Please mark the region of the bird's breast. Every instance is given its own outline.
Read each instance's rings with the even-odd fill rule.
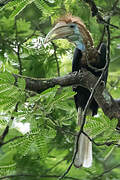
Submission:
[[[91,47],[93,48],[90,48],[83,52],[82,53],[81,65],[88,65],[89,67],[89,64],[95,66],[96,67],[99,63],[99,57],[98,59],[99,54],[97,50],[98,49]]]

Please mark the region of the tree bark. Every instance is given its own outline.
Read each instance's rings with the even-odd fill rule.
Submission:
[[[40,93],[44,91],[57,85],[60,85],[61,87],[78,85],[86,88],[90,90],[90,92],[98,80],[91,72],[84,70],[83,70],[79,72],[74,72],[69,74],[62,77],[58,77],[50,79],[35,79],[27,77],[24,77],[24,78],[26,82],[26,89],[35,92]],[[120,125],[120,100],[115,100],[110,94],[107,90],[103,81],[102,80],[96,88],[94,93],[94,97],[99,106],[103,111],[105,115],[109,117],[110,119],[115,118],[119,119],[118,120],[118,125]],[[22,76],[19,76],[14,74],[15,79],[22,78]]]

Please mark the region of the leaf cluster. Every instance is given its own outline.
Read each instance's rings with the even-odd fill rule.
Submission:
[[[0,9],[0,95],[0,123],[1,137],[6,126],[9,125],[9,131],[4,140],[7,143],[0,147],[0,175],[18,174],[23,173],[39,176],[42,175],[54,174],[61,175],[66,169],[71,161],[73,153],[74,142],[77,126],[77,114],[73,99],[74,93],[71,88],[63,88],[57,87],[47,90],[40,94],[30,92],[25,89],[25,82],[23,78],[19,78],[16,80],[13,74],[14,73],[18,74],[21,70],[23,76],[28,76],[34,78],[46,78],[58,76],[58,70],[57,63],[58,63],[61,75],[71,71],[71,63],[74,47],[65,41],[55,41],[55,44],[50,43],[47,45],[44,44],[44,37],[58,17],[67,13],[72,13],[73,15],[81,17],[92,34],[96,46],[99,42],[102,36],[104,25],[97,23],[95,18],[91,17],[91,11],[87,4],[83,1],[79,0],[66,1],[58,0],[15,0],[10,2]],[[103,146],[96,147],[94,144],[93,148],[94,152],[94,160],[92,168],[88,169],[77,169],[73,167],[70,172],[70,175],[79,179],[92,179],[109,168],[118,163],[118,159],[120,155],[118,148]],[[102,112],[98,112],[98,117],[87,117],[87,123],[84,130],[98,143],[115,141],[115,142],[119,143],[119,135],[115,129],[117,122],[115,119],[111,120],[104,116]],[[118,29],[111,29],[111,62],[109,74],[108,88],[115,97],[119,97],[119,63],[120,53],[119,48]],[[105,17],[111,13],[112,6],[114,2],[113,0],[106,1],[102,0],[95,0],[101,14]],[[119,12],[120,4],[118,4],[112,17],[110,22],[120,27],[119,16]],[[101,176],[101,179],[118,179],[120,174],[117,170],[109,173],[108,176]],[[32,177],[22,177],[22,179],[36,179]],[[104,37],[104,43],[107,39],[107,33]],[[15,110],[16,104],[18,104],[18,108]],[[21,179],[21,177],[16,177],[17,180]]]

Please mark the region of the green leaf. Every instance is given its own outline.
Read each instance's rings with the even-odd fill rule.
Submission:
[[[13,18],[14,17],[18,15],[26,6],[34,1],[35,0],[21,0],[23,1],[19,0],[16,0],[16,4],[15,2],[12,4],[9,5],[13,7],[15,4],[15,9],[10,16],[11,17]],[[13,4],[14,4],[14,5],[13,6]]]
[[[0,73],[0,103],[1,107],[0,108],[6,110],[4,111],[8,111],[13,110],[17,102],[21,102],[24,101],[24,92],[22,88],[24,88],[25,84],[23,81],[24,80],[18,80],[21,87],[20,88],[14,85],[15,81],[15,80],[12,74],[11,74],[7,72],[3,72],[5,73]]]
[[[26,84],[25,79],[23,78],[19,78],[17,79],[17,83],[18,87],[22,90],[25,90]]]

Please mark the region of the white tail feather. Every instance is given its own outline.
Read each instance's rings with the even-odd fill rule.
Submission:
[[[81,167],[79,166],[87,167],[87,168],[91,166],[92,164],[92,142],[83,134],[81,134],[78,142],[78,149],[74,162],[75,167]],[[82,120],[83,116],[82,117],[83,112],[81,108],[78,108],[78,124],[80,125],[82,124]],[[75,150],[76,148],[76,142],[75,144]]]

